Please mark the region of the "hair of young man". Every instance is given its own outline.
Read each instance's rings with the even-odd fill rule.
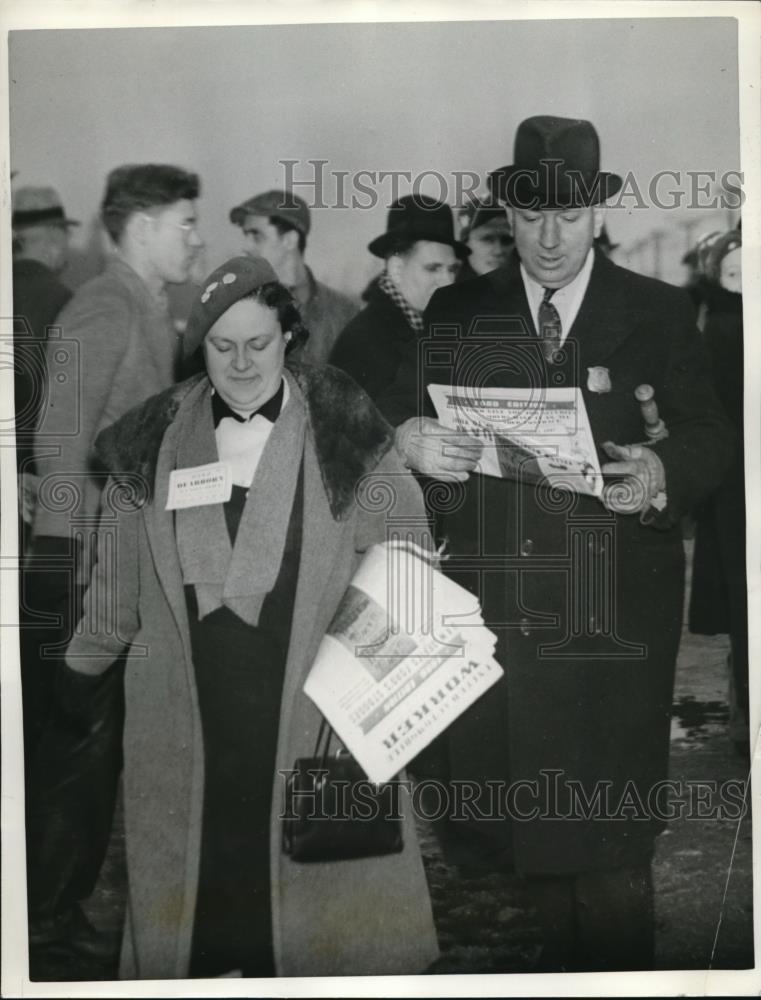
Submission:
[[[181,200],[195,200],[200,194],[200,181],[198,175],[174,166],[161,164],[122,165],[108,174],[105,193],[101,205],[101,220],[112,241],[118,244],[124,232],[128,218],[137,211],[160,207],[165,207]]]

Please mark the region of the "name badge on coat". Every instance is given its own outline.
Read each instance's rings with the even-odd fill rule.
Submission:
[[[168,495],[165,510],[183,509],[226,502],[231,497],[233,481],[229,464],[223,461],[194,467],[174,470],[170,473]]]

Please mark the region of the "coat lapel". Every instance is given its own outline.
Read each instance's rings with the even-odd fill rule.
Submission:
[[[514,332],[518,335],[538,336],[529,305],[520,271],[520,262],[517,254],[513,253],[505,267],[497,269],[489,274],[492,289],[498,303],[497,311],[504,317],[508,317],[515,326]],[[522,331],[517,329],[516,319],[519,319],[523,327]]]
[[[169,425],[160,448],[156,466],[153,502],[144,507],[146,529],[154,560],[154,565],[182,639],[188,663],[191,662],[189,631],[183,581],[175,534],[174,511],[166,511],[170,473],[176,468],[181,429],[183,422],[180,418],[185,407],[192,407],[206,391],[207,382],[203,380],[191,390],[183,401],[178,412],[178,419]]]
[[[306,501],[304,513],[298,585],[295,599],[288,661],[290,666],[294,661],[304,662],[304,652],[315,635],[315,593],[321,593],[325,597],[331,590],[331,578],[326,576],[326,569],[330,562],[330,554],[337,555],[342,534],[346,531],[346,522],[334,520],[324,489],[319,468],[310,441],[305,453],[304,468],[305,484],[304,493]],[[293,694],[303,686],[304,677],[287,673],[282,701],[283,706],[292,706]],[[289,719],[283,718],[280,732],[286,732]],[[312,656],[308,656],[305,661],[311,664]]]
[[[332,577],[326,575],[326,567],[329,562],[328,553],[338,553],[342,534],[346,529],[346,521],[338,518],[331,506],[331,497],[325,486],[324,473],[317,456],[313,429],[307,426],[304,442],[304,507],[299,575],[292,619],[292,630],[289,648],[288,664],[304,660],[304,652],[315,630],[314,610],[316,592],[329,598]],[[283,706],[292,706],[294,693],[302,687],[304,677],[292,675],[287,669],[282,700]],[[289,719],[281,719],[281,734],[287,731]],[[292,389],[301,399],[301,388],[291,380]],[[310,663],[313,657],[309,656],[305,660]]]
[[[580,308],[569,335],[574,337],[579,347],[579,361],[582,375],[588,368],[598,366],[613,354],[632,331],[631,317],[615,292],[610,279],[613,265],[600,255],[596,255],[588,287]]]

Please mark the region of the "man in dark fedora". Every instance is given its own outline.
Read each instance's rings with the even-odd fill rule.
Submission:
[[[39,379],[40,364],[37,358],[48,329],[73,293],[59,278],[68,260],[70,229],[79,225],[78,221],[68,218],[58,194],[53,187],[19,187],[14,193],[12,217],[13,245],[13,263],[14,347],[15,351],[14,380],[18,465],[31,472],[32,441],[44,388]]]
[[[542,969],[596,970],[652,969],[654,957],[652,852],[672,806],[665,793],[674,671],[682,618],[685,567],[679,521],[686,510],[720,484],[732,446],[728,425],[711,387],[690,304],[682,290],[620,268],[593,248],[603,224],[603,202],[621,188],[621,177],[600,171],[598,135],[590,122],[541,115],[522,122],[517,131],[514,163],[490,174],[492,193],[507,205],[516,251],[505,267],[434,294],[416,350],[422,364],[404,368],[380,405],[397,427],[397,443],[410,467],[435,478],[460,480],[433,512],[437,534],[448,539],[447,571],[480,596],[486,623],[498,635],[497,655],[505,676],[448,729],[445,740],[449,777],[473,794],[467,808],[449,818],[446,842],[459,860],[524,875],[545,936]],[[579,387],[605,475],[618,477],[618,486],[596,497],[549,488],[522,478],[502,479],[473,474],[475,459],[462,448],[453,450],[424,400],[428,384],[533,389],[540,404],[548,387]],[[643,383],[650,385],[669,435],[647,447],[643,413],[633,391]]]
[[[289,289],[297,302],[303,321],[311,334],[300,351],[302,360],[318,364],[325,363],[340,332],[358,310],[358,304],[346,295],[317,280],[304,259],[311,223],[309,207],[303,199],[289,191],[275,189],[257,195],[230,210],[230,221],[241,228],[245,238],[245,252],[250,256],[266,259],[276,272],[279,281]]]
[[[375,399],[394,382],[400,365],[404,362],[414,363],[414,355],[406,357],[415,346],[415,336],[423,330],[423,313],[433,293],[455,280],[461,263],[471,251],[455,237],[453,214],[448,205],[422,195],[407,195],[393,203],[388,213],[386,231],[368,245],[369,252],[385,261],[384,271],[365,291],[366,306],[343,330],[330,356],[330,363],[346,371]]]

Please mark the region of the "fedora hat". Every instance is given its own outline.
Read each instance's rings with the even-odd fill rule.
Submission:
[[[510,206],[535,210],[590,206],[600,204],[620,190],[623,182],[620,176],[600,170],[599,137],[592,123],[579,119],[570,119],[551,116],[535,116],[521,122],[516,132],[513,164],[499,168],[488,175],[491,193]]]
[[[401,246],[418,241],[436,242],[451,246],[454,250],[457,257],[462,260],[470,254],[470,249],[462,242],[455,238],[453,213],[448,205],[422,195],[407,195],[393,203],[388,213],[386,232],[372,241],[368,246],[368,250],[377,257],[385,258]]]
[[[81,224],[76,220],[67,218],[59,194],[51,187],[21,187],[15,193],[13,198],[12,229],[19,230],[38,225],[57,225],[63,227],[77,226]]]

